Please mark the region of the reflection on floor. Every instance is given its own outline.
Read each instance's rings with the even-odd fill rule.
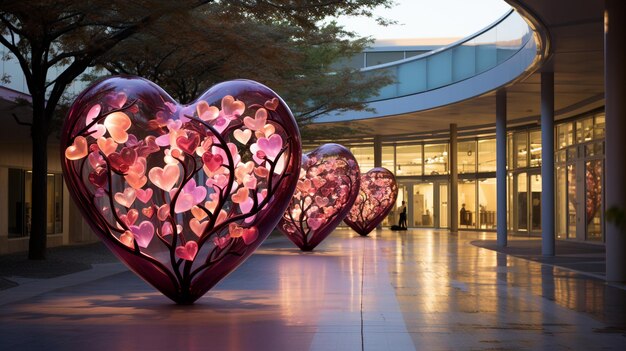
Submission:
[[[111,274],[98,279],[72,284],[25,299],[8,295],[11,303],[0,302],[0,350],[31,350],[304,350],[505,350],[626,349],[626,291],[606,285],[600,280],[473,246],[469,242],[479,239],[493,239],[493,234],[469,233],[451,235],[444,231],[412,230],[405,232],[379,231],[363,238],[347,230],[338,230],[312,253],[301,253],[286,238],[271,239],[240,267],[193,306],[176,306],[129,272]],[[53,281],[42,280],[32,284],[49,284]]]

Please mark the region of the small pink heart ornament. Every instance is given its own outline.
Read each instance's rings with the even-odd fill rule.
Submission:
[[[244,80],[230,81],[216,85],[190,105],[180,105],[156,85],[144,79],[124,76],[101,80],[82,92],[72,106],[62,131],[61,150],[62,166],[71,195],[91,227],[113,253],[133,271],[168,297],[179,304],[191,304],[204,294],[249,257],[274,228],[288,205],[297,184],[301,158],[300,136],[295,120],[285,103],[270,89],[256,82]]]

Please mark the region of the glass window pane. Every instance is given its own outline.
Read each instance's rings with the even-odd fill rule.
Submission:
[[[360,170],[363,173],[367,172],[373,168],[374,168],[374,147],[351,147],[350,150],[359,164]]]
[[[448,183],[440,183],[439,186],[439,228],[448,228]]]
[[[592,140],[593,134],[593,117],[588,117],[590,118],[583,119],[576,122],[576,142],[581,143]]]
[[[585,154],[586,156],[590,156],[603,155],[604,151],[604,147],[603,144],[605,144],[601,141],[593,143],[584,145],[585,147]]]
[[[602,205],[602,160],[594,160],[586,162],[585,169],[585,181],[586,185],[585,198],[586,196],[585,202],[587,233],[587,240],[602,241],[602,220],[601,222],[602,213],[601,209]]]
[[[485,140],[478,140],[478,172],[496,172],[496,139],[487,139]]]
[[[47,207],[46,214],[46,230],[47,234],[54,234],[55,224],[54,203],[55,199],[54,188],[55,183],[53,174],[47,174],[47,187],[46,191],[47,191],[46,203]]]
[[[459,142],[458,145],[457,159],[458,161],[458,173],[476,173],[476,141],[469,141],[467,142]]]
[[[528,231],[528,212],[527,179],[527,173],[521,173],[517,175],[517,179],[516,208],[517,208],[516,215],[516,229],[522,231]]]
[[[605,117],[604,113],[595,116],[594,131],[594,139],[603,139],[605,134]]]
[[[567,149],[567,161],[574,160],[577,158],[577,147],[574,147]]]
[[[428,144],[424,146],[424,175],[431,175],[448,174],[448,144]]]
[[[382,166],[383,167],[389,170],[396,175],[396,171],[394,159],[394,146],[382,146],[382,150],[381,154],[382,158],[381,162]]]
[[[533,231],[537,231],[541,230],[541,203],[542,179],[540,174],[530,175],[531,199],[530,207],[532,212],[530,212],[532,229]]]
[[[563,150],[556,152],[555,162],[565,162],[566,160],[566,151],[564,150]]]
[[[32,202],[32,195],[31,197],[32,191],[32,171],[27,171],[24,175],[24,222],[25,236],[30,236],[31,230]]]
[[[475,228],[476,226],[476,187],[476,180],[460,180],[458,187],[458,203],[460,204],[459,217],[459,224],[460,228]]]
[[[567,212],[568,234],[567,233],[568,238],[576,238],[577,234],[577,203],[578,205],[576,194],[577,181],[575,164],[571,164],[567,166],[567,183],[568,201]]]
[[[433,183],[423,183],[421,184],[415,184],[413,188],[413,226],[418,227],[433,227],[433,215],[434,211],[433,204],[434,206],[433,196],[434,188]]]
[[[514,160],[513,153],[514,155],[513,140],[513,135],[514,134],[511,133],[507,134],[507,169],[510,170],[514,169]],[[510,220],[509,223],[511,223]]]
[[[400,60],[404,58],[404,52],[395,51],[393,52],[368,52],[366,58],[366,64],[368,67],[371,66],[382,64],[395,61]]]
[[[565,123],[557,126],[557,148],[560,149],[564,148],[573,144],[573,123]]]
[[[541,167],[541,153],[542,149],[541,140],[541,131],[534,131],[530,133],[530,167]]]
[[[496,188],[496,178],[490,178],[486,179],[482,179],[478,181],[479,218],[478,226],[482,229],[496,229],[496,210],[497,206],[496,203],[497,199]]]
[[[8,169],[8,233],[9,238],[25,236],[24,227],[24,212],[25,208],[24,197],[24,171],[17,169]]]
[[[514,230],[513,210],[514,204],[514,178],[510,172],[507,176],[507,230]]]
[[[516,160],[515,164],[517,168],[521,168],[529,166],[527,161],[528,155],[527,136],[527,132],[522,132],[514,134],[514,142],[515,146],[514,152],[514,156]]]
[[[398,195],[396,199],[395,205],[389,213],[382,222],[381,225],[387,227],[393,225],[398,225],[399,221],[399,216],[401,211],[402,201],[408,201],[408,190],[406,184],[398,184]],[[407,214],[410,208],[407,205]]]
[[[55,193],[55,197],[54,201],[55,205],[54,209],[55,233],[63,233],[63,180],[62,175],[56,173],[55,178],[55,187],[54,185]]]
[[[556,169],[556,239],[565,239],[567,235],[567,195],[566,168],[563,166],[558,166]]]
[[[396,145],[396,162],[397,164],[396,175],[401,176],[405,176],[422,175],[422,145]]]

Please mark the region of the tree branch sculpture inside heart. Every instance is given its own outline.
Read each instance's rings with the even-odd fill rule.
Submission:
[[[360,178],[359,166],[356,160],[349,150],[339,144],[325,144],[302,157],[302,167],[297,187],[292,200],[277,228],[303,251],[311,251],[332,232],[345,217],[352,206],[359,192]]]
[[[113,252],[137,274],[177,303],[190,304],[200,297],[253,253],[275,226],[289,203],[299,176],[301,150],[298,129],[292,114],[282,100],[268,88],[256,82],[242,80],[223,83],[212,88],[191,104],[184,106],[178,104],[156,85],[143,79],[130,77],[114,77],[96,83],[81,94],[74,103],[64,126],[61,144],[62,163],[68,186],[73,198],[96,233]]]
[[[361,175],[361,183],[359,195],[344,221],[353,229],[362,236],[367,236],[389,213],[395,204],[398,193],[398,189],[394,175],[388,170],[381,167],[377,167]]]

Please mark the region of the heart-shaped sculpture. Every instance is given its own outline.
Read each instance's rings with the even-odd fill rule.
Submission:
[[[388,170],[381,167],[377,167],[372,169],[366,173],[361,175],[360,191],[353,206],[344,220],[349,226],[362,236],[367,236],[388,214],[395,205],[396,200],[398,193],[398,189],[394,175]]]
[[[299,131],[290,110],[274,92],[259,83],[243,80],[230,81],[215,86],[190,105],[180,105],[155,84],[136,77],[113,77],[96,83],[83,92],[73,104],[63,129],[61,144],[62,165],[72,197],[95,232],[103,241],[130,269],[178,304],[191,304],[250,256],[274,228],[288,205],[297,184],[301,158]]]
[[[348,149],[338,144],[325,144],[302,156],[302,166],[297,187],[291,202],[278,225],[278,229],[284,234],[303,251],[311,251],[332,232],[345,217],[352,206],[359,192],[360,180],[360,174],[357,161]]]

